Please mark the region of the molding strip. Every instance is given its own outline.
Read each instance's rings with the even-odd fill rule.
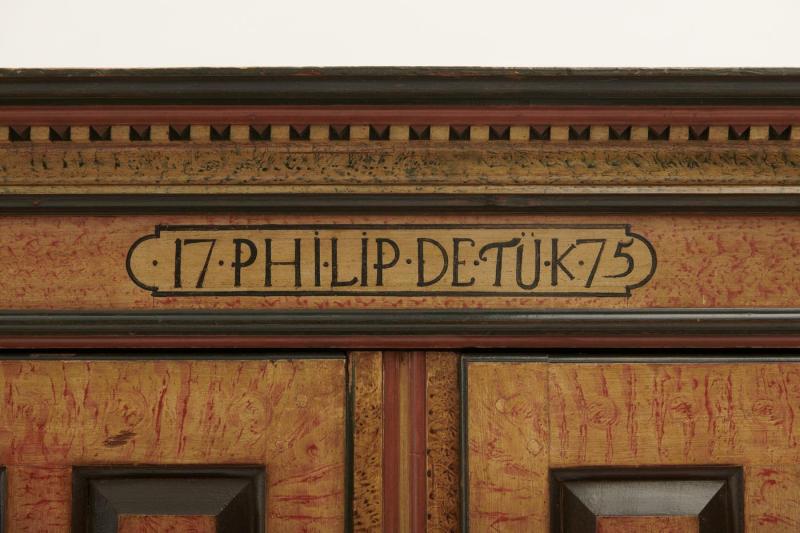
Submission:
[[[796,213],[800,208],[800,194],[794,193],[720,193],[578,194],[376,194],[339,193],[329,194],[187,194],[0,194],[0,215],[80,215],[232,212],[287,213],[296,214],[298,209],[313,209],[315,213],[345,211],[356,209],[361,213],[400,213],[435,210],[438,214],[444,211],[464,212],[482,208],[484,213],[553,213],[581,211],[602,214],[641,209],[651,213],[661,211],[668,213],[695,211],[706,213],[730,211],[741,215],[744,208],[748,214],[775,214],[782,211]]]
[[[421,105],[442,103],[448,105],[612,104],[691,105],[796,105],[800,103],[800,71],[792,69],[550,69],[400,68],[278,68],[223,69],[194,68],[186,69],[88,70],[0,69],[0,105],[148,104],[264,104],[283,105],[298,104]]]
[[[444,311],[386,310],[352,311],[210,312],[203,311],[143,312],[43,312],[9,311],[0,313],[0,336],[47,335],[124,335],[137,336],[182,335],[279,335],[309,337],[322,335],[332,337],[359,335],[393,336],[448,335],[491,337],[495,336],[582,335],[719,335],[742,336],[796,334],[800,328],[800,309],[776,309],[749,308],[745,309],[692,309],[553,311],[448,310]]]
[[[775,123],[796,124],[800,121],[800,106],[755,106],[751,107],[724,105],[639,106],[629,105],[489,105],[483,106],[447,105],[434,106],[430,105],[401,106],[397,105],[197,105],[120,105],[106,106],[93,104],[76,106],[56,105],[0,105],[0,123],[7,124],[87,126],[98,124],[318,124],[472,124],[539,125],[606,124],[611,126],[663,124],[690,125],[769,124]]]

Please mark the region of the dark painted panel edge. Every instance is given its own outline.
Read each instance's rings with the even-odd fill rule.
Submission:
[[[380,104],[387,103],[412,105],[429,104],[465,105],[506,104],[642,104],[659,105],[692,104],[706,105],[719,104],[756,106],[800,103],[800,71],[793,69],[529,69],[418,68],[406,68],[196,69],[82,70],[0,69],[0,105],[78,104],[142,104],[146,103],[211,104]]]
[[[146,311],[42,311],[12,310],[0,311],[0,336],[47,335],[133,335],[148,336],[171,335],[296,335],[300,336],[393,335],[407,336],[422,335],[530,336],[547,334],[574,335],[577,326],[583,335],[639,335],[664,334],[689,336],[719,334],[750,337],[761,335],[794,334],[800,330],[800,309],[745,308],[707,309],[681,309],[664,309],[617,310],[613,309],[573,310],[411,310],[267,311],[215,311],[193,310],[150,312]]]
[[[0,195],[0,215],[86,215],[192,214],[213,212],[282,213],[297,214],[299,209],[313,210],[314,214],[358,211],[359,214],[417,214],[435,209],[437,213],[474,213],[473,209],[483,209],[482,214],[554,214],[576,212],[598,214],[634,214],[638,209],[649,214],[658,213],[695,212],[706,214],[730,212],[739,215],[772,215],[783,212],[796,214],[800,209],[800,194],[775,193],[757,194],[724,193],[718,194],[684,193],[615,194],[611,193],[538,195],[530,194],[363,194],[348,193],[326,194],[52,194]]]

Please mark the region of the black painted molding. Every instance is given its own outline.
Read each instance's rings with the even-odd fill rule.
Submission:
[[[732,212],[738,215],[753,215],[800,212],[800,194],[676,194],[672,193],[630,194],[556,194],[548,195],[520,194],[335,194],[88,194],[0,195],[0,215],[114,215],[231,212],[297,214],[299,209],[312,211],[316,214],[344,212],[351,213],[355,210],[360,214],[403,214],[430,213],[433,208],[438,213],[474,213],[474,209],[481,209],[483,214],[562,214],[574,213],[611,214],[661,213],[694,212],[702,214]]]
[[[800,309],[667,309],[566,311],[562,310],[487,310],[481,309],[420,311],[410,310],[268,311],[210,311],[50,312],[0,311],[0,336],[38,335],[113,335],[142,336],[179,335],[263,335],[314,336],[380,335],[409,336],[419,335],[508,336],[566,335],[576,336],[703,335],[723,335],[749,337],[757,335],[796,335],[800,333]]]
[[[595,533],[598,516],[639,516],[644,515],[675,516],[697,516],[700,533],[742,533],[744,529],[744,477],[741,467],[708,465],[687,467],[641,467],[571,468],[550,470],[550,512],[552,533]]]
[[[800,105],[800,69],[544,69],[448,68],[368,68],[230,68],[70,70],[0,69],[0,105],[151,104],[273,104],[436,105],[520,105],[543,104],[581,105],[592,104],[657,105]]]
[[[6,533],[7,511],[7,476],[5,467],[0,467],[0,533]]]
[[[217,468],[199,467],[73,467],[72,531],[78,533],[116,533],[119,514],[143,515],[215,515],[218,533],[263,533],[265,529],[264,503],[265,499],[265,475],[263,467],[242,467],[227,466]]]

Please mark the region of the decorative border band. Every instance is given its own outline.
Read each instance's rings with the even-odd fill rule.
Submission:
[[[692,142],[800,142],[800,126],[785,122],[716,124],[705,122],[691,124],[679,123],[652,125],[631,123],[611,124],[516,124],[509,122],[497,124],[377,123],[341,123],[337,124],[303,123],[235,123],[225,122],[213,124],[167,123],[116,124],[99,120],[92,124],[34,124],[30,120],[0,126],[0,143],[22,144],[29,143],[58,143],[62,142],[104,144],[134,143],[143,146],[167,143],[205,143],[362,142],[382,141],[415,143],[434,142],[501,142],[602,143],[623,144],[627,143]]]

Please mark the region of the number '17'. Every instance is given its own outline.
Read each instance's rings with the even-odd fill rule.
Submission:
[[[205,278],[210,260],[216,243],[216,239],[175,239],[175,255],[174,288],[182,288],[182,265],[183,245],[188,246],[194,244],[205,243],[210,244],[204,263],[196,282],[195,288],[203,288]]]

